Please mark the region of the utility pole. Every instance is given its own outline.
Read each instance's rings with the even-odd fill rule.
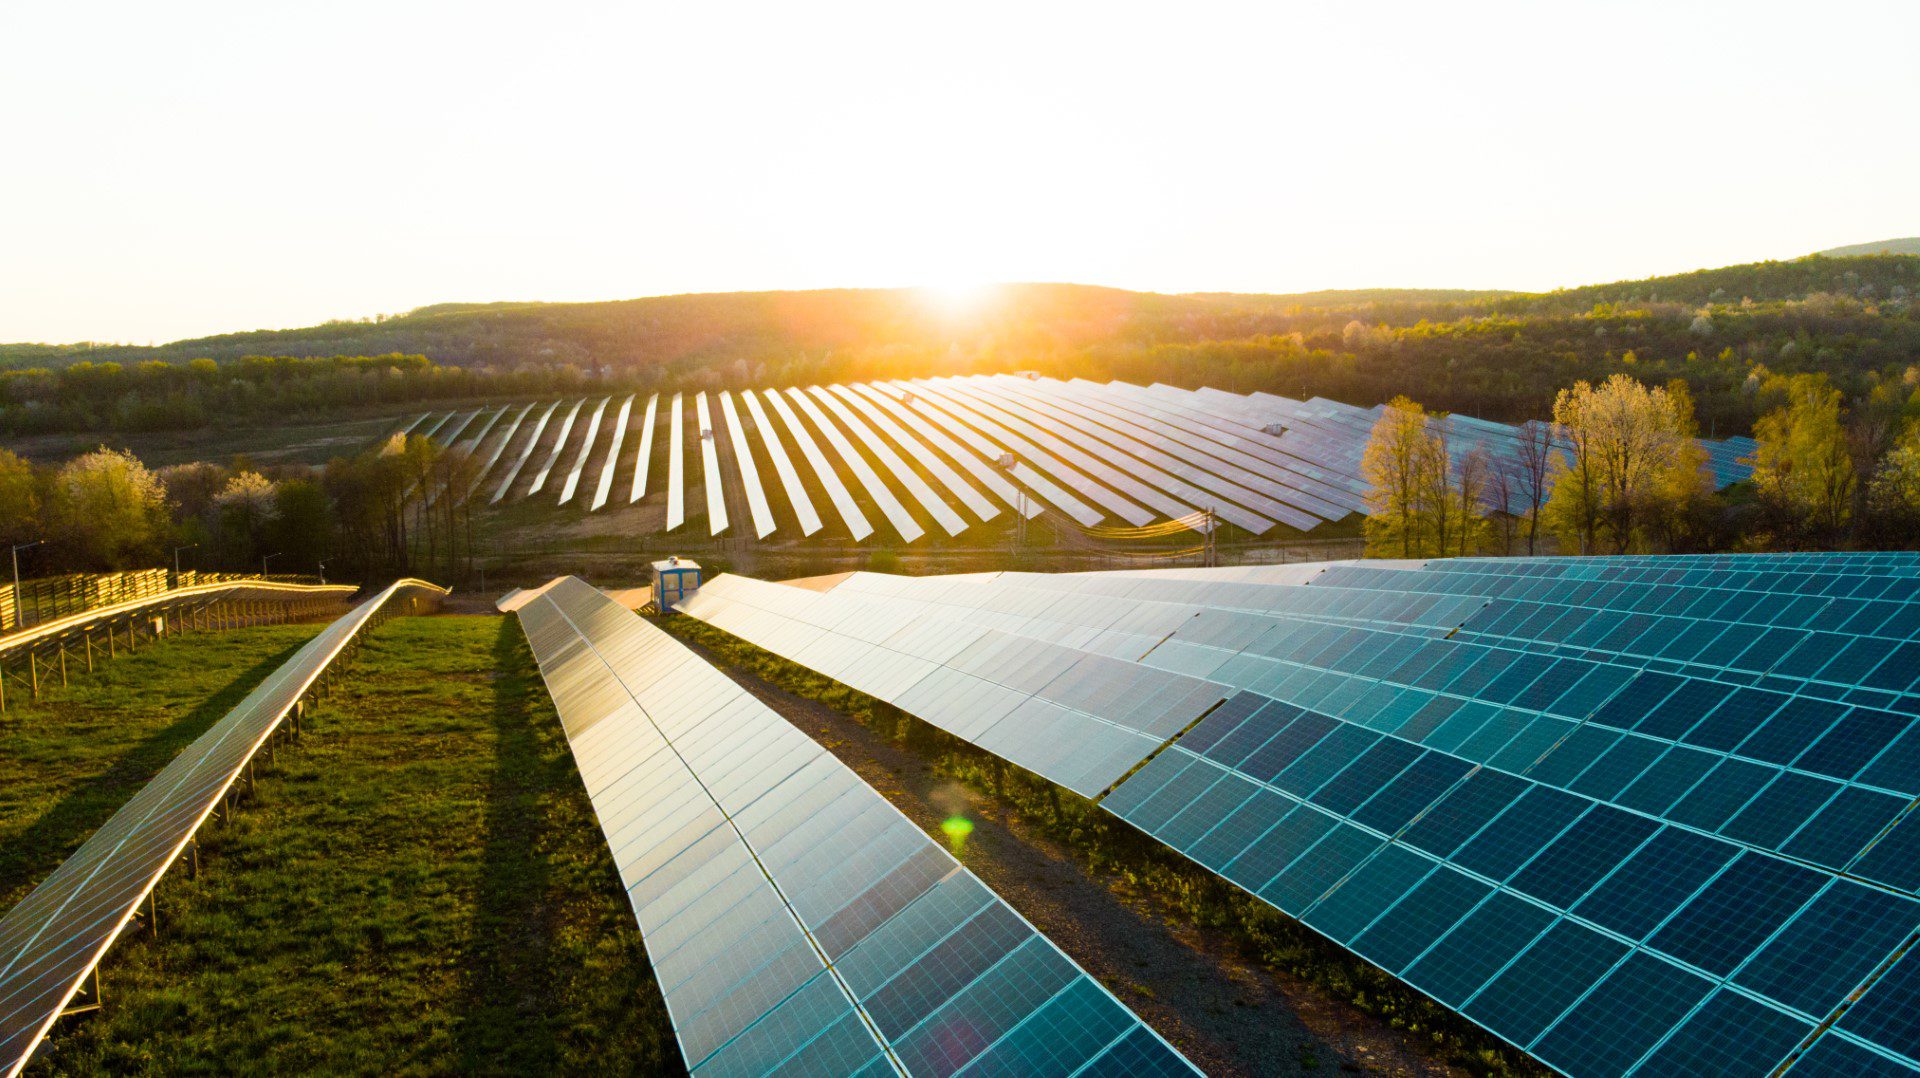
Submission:
[[[268,575],[268,564],[272,557],[280,556],[282,552],[274,552],[276,553],[264,555],[262,559],[262,577]]]
[[[178,588],[181,575],[179,554],[182,550],[198,548],[199,544],[196,543],[173,547],[174,586]]]

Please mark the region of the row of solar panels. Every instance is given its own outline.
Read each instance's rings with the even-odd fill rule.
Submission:
[[[822,592],[723,575],[681,605],[686,612],[888,702],[1031,771],[1092,797],[1129,822],[1568,1075],[1920,1074],[1920,842],[1920,738],[1913,557],[1776,557],[1493,560],[1063,575],[995,574],[916,579],[857,574]]]
[[[1171,1075],[1196,1073],[1174,1050],[845,765],[672,638],[576,578],[554,582],[518,610],[631,902],[688,1068],[694,1075],[893,1074]]]
[[[1211,389],[1191,391],[1156,385],[1157,389],[1201,406],[1221,409],[1253,426],[1285,428],[1281,441],[1297,452],[1324,457],[1356,470],[1369,431],[1384,411],[1384,405],[1362,408],[1318,397],[1302,401],[1262,391],[1242,396]],[[1485,447],[1494,460],[1515,459],[1533,427],[1515,426],[1463,415],[1451,415],[1431,422],[1449,436],[1449,448],[1456,463],[1477,447]],[[1720,440],[1703,439],[1700,443],[1717,486],[1725,486],[1751,475],[1751,466],[1744,462],[1757,448],[1753,439],[1743,436]],[[1563,438],[1550,437],[1552,446],[1569,454],[1573,446]]]
[[[254,757],[339,654],[372,619],[405,600],[444,594],[444,590],[422,581],[402,579],[327,626],[190,745],[0,921],[0,1077],[13,1078],[150,893]]]
[[[1087,527],[1116,520],[1135,527],[1213,512],[1219,520],[1258,535],[1283,526],[1302,531],[1367,509],[1359,462],[1376,412],[1315,400],[1313,408],[1275,411],[1266,396],[1001,375],[753,391],[706,393],[615,397],[419,416],[400,431],[432,437],[481,462],[472,484],[493,502],[545,493],[559,468],[557,504],[573,504],[588,480],[587,512],[605,507],[623,470],[629,504],[646,498],[659,410],[666,410],[665,531],[685,525],[690,478],[685,453],[689,410],[697,434],[708,528],[715,537],[730,531],[729,492],[746,505],[755,537],[764,539],[785,525],[808,537],[825,527],[816,498],[823,498],[845,533],[860,541],[875,534],[874,511],[901,540],[912,542],[933,527],[953,537],[1010,509],[1032,516],[1049,507]],[[1502,461],[1516,459],[1515,429],[1476,420],[1452,441],[1457,453],[1482,443]],[[1725,443],[1708,443],[1722,484],[1744,474]],[[633,413],[641,412],[634,447],[628,448]],[[762,481],[764,462],[780,486]]]

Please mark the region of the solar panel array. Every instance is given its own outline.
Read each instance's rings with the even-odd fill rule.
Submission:
[[[1196,1074],[1173,1049],[842,763],[676,641],[576,578],[560,580],[518,610],[639,922],[686,1063],[694,1075],[827,1074]]]
[[[723,576],[682,604],[685,611],[882,698],[1066,786],[1104,794],[1103,807],[1568,1075],[1920,1074],[1920,844],[1920,638],[1920,555],[1908,553],[1667,558],[1495,559],[1065,575],[1005,574],[913,579],[857,574],[824,593]],[[1116,738],[1080,739],[1086,723],[1121,724],[1166,699],[1180,707],[1135,728],[1155,739],[1145,750],[1076,776],[1061,742],[1102,758]],[[1031,710],[1012,734],[967,727],[966,712],[1006,698],[1068,700],[1073,716]],[[1079,686],[1077,670],[1125,670]]]
[[[21,1072],[35,1048],[169,866],[173,864],[248,763],[344,647],[379,613],[409,596],[444,594],[444,590],[421,581],[402,579],[323,629],[166,767],[0,921],[0,1074],[9,1078]]]
[[[930,531],[957,537],[1008,508],[1032,516],[1052,508],[1085,528],[1108,524],[1143,527],[1213,511],[1219,521],[1258,536],[1284,528],[1302,533],[1367,509],[1360,460],[1380,408],[1360,408],[1318,398],[1302,402],[1269,394],[997,375],[936,378],[740,392],[744,411],[724,392],[714,410],[703,392],[668,398],[664,531],[685,526],[686,438],[699,438],[709,533],[727,531],[727,493],[738,490],[753,513],[756,538],[779,537],[782,527],[810,537],[823,527],[814,499],[823,493],[839,523],[834,534],[866,542],[882,522],[887,537],[911,543]],[[604,507],[616,467],[632,467],[632,503],[644,495],[655,436],[657,398],[648,402],[631,466],[618,461],[631,399],[608,425],[599,421],[609,401],[597,401],[585,424],[574,423],[587,401],[571,401],[526,494],[538,493],[569,445],[575,453],[559,501],[569,503],[589,457],[604,462],[588,513]],[[1456,458],[1483,447],[1496,463],[1518,461],[1524,428],[1453,415],[1445,421]],[[1752,439],[1702,441],[1715,481],[1723,485],[1746,477]],[[504,499],[548,427],[544,419],[522,433],[516,419],[490,452],[497,461],[519,434],[523,442],[493,501]],[[413,419],[407,429],[477,428],[465,447],[479,454],[501,412],[479,425],[475,414]],[[762,483],[767,466],[779,480],[778,489]],[[697,413],[689,433],[682,406]],[[773,492],[792,516],[778,513]]]

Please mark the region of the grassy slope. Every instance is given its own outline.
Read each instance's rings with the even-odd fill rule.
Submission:
[[[316,623],[266,627],[174,638],[98,664],[92,675],[73,662],[69,688],[50,688],[37,704],[15,685],[8,685],[8,710],[0,719],[0,910],[8,909],[64,860],[172,758],[234,706],[269,673],[322,627]]]
[[[495,616],[396,620],[374,632],[341,688],[229,827],[205,832],[201,877],[169,879],[160,887],[159,937],[137,932],[118,947],[104,968],[107,1011],[64,1028],[39,1068],[60,1073],[111,1071],[380,1072],[384,1073],[676,1071],[679,1060],[634,922],[518,624]]]

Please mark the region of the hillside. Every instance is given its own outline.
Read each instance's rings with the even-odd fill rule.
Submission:
[[[1839,247],[1820,252],[1820,255],[1828,257],[1846,257],[1880,255],[1920,255],[1920,237],[1908,237],[1875,242]]]
[[[1747,384],[1755,371],[1822,371],[1856,397],[1920,364],[1920,255],[1895,255],[1766,262],[1543,293],[1381,289],[1274,295],[1220,293],[1158,294],[1072,284],[1001,285],[972,310],[958,311],[910,288],[680,295],[594,303],[446,303],[385,319],[223,335],[151,347],[0,345],[0,432],[180,429],[238,415],[269,422],[325,416],[372,403],[549,392],[592,383],[646,387],[804,384],[895,376],[1029,369],[1070,376],[1210,384],[1242,392],[1257,389],[1371,405],[1410,392],[1435,407],[1509,421],[1544,415],[1559,387],[1625,369],[1650,382],[1682,377],[1692,385],[1708,433],[1742,433],[1758,413]],[[362,358],[216,364],[249,356]]]

